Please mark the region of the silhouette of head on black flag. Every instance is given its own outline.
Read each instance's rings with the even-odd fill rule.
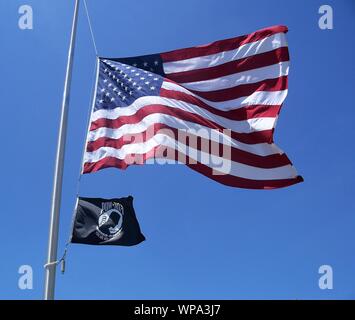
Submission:
[[[100,218],[99,223],[99,230],[106,234],[112,234],[116,233],[122,224],[122,220],[123,218],[121,214],[116,210],[113,209],[108,212],[103,214]]]

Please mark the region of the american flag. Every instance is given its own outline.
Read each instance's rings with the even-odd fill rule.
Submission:
[[[206,45],[176,50],[164,53],[125,58],[99,58],[96,87],[83,161],[83,173],[91,173],[107,167],[115,167],[123,169],[132,164],[143,164],[150,160],[164,157],[181,162],[200,173],[223,184],[235,187],[258,189],[267,189],[284,187],[303,181],[284,152],[273,143],[273,134],[277,119],[288,89],[289,54],[285,35],[288,29],[283,26],[274,26],[257,31],[251,34],[214,42]],[[210,157],[208,162],[200,160],[206,155]],[[226,160],[230,161],[228,166],[219,165]],[[228,156],[221,154],[223,150],[229,150]]]

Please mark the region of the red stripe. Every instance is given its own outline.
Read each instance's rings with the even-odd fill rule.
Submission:
[[[304,181],[301,175],[291,179],[267,180],[257,180],[247,179],[230,175],[219,175],[213,174],[213,169],[201,163],[191,164],[189,163],[193,161],[188,160],[186,165],[192,169],[214,180],[228,186],[252,189],[271,189],[285,187]],[[114,167],[122,169],[126,169],[131,164],[143,164],[147,160],[155,157],[160,147],[156,147],[145,154],[139,156],[139,160],[134,163],[132,163],[132,155],[129,155],[123,160],[112,157],[107,157],[92,163],[84,163],[83,174],[88,173],[95,172],[102,169],[110,167]],[[168,154],[174,154],[173,160],[178,159],[182,159],[186,155],[180,155],[178,151],[174,150],[169,150],[164,158],[168,158]],[[163,150],[168,150],[164,146]]]
[[[225,51],[233,50],[245,44],[257,41],[265,38],[277,33],[285,33],[289,30],[284,26],[273,26],[255,32],[250,34],[236,37],[228,39],[218,41],[205,45],[176,50],[159,54],[164,62],[169,62],[181,60],[214,54]]]
[[[276,117],[279,113],[281,106],[279,105],[251,105],[232,110],[227,110],[227,111],[214,108],[205,103],[201,100],[196,97],[180,91],[169,90],[161,88],[160,92],[160,96],[166,98],[178,100],[191,104],[195,105],[217,115],[231,120],[235,120],[239,121],[246,120],[251,118],[268,117]]]
[[[278,78],[264,80],[254,83],[241,85],[230,88],[212,91],[205,92],[193,90],[190,91],[203,98],[210,101],[217,102],[221,102],[236,99],[241,97],[245,97],[250,95],[257,91],[275,91],[284,90],[288,88],[288,76],[283,76]]]
[[[263,53],[258,54],[248,57],[237,60],[232,61],[219,65],[212,67],[192,70],[167,74],[166,77],[178,83],[186,83],[206,80],[213,79],[237,73],[250,70],[268,66],[282,62],[289,61],[289,53],[287,47],[282,47],[275,50]]]
[[[92,131],[102,127],[116,129],[126,124],[135,124],[141,122],[143,118],[151,114],[158,113],[169,115],[185,121],[192,122],[209,128],[221,130],[227,129],[213,121],[207,119],[199,115],[179,109],[157,104],[144,106],[134,114],[129,116],[122,116],[116,119],[111,119],[101,118],[91,122],[90,131]],[[260,131],[248,133],[231,132],[231,137],[241,142],[249,144],[262,143],[271,143],[272,139],[273,130],[263,130],[265,131]]]
[[[217,156],[223,156],[223,144],[221,143],[215,142],[205,138],[199,137],[190,133],[173,128],[165,124],[155,123],[142,133],[125,135],[117,139],[102,137],[94,141],[88,142],[86,152],[92,152],[102,147],[109,147],[119,149],[123,146],[133,143],[143,143],[147,141],[157,134],[164,134],[188,146],[191,146],[200,151],[203,150],[208,153],[211,153]],[[233,161],[260,168],[274,168],[291,164],[291,163],[285,154],[274,154],[266,156],[262,156],[251,153],[235,148],[231,148],[231,158]],[[191,145],[193,141],[197,145],[195,146]]]

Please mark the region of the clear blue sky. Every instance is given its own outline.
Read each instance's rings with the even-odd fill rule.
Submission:
[[[125,171],[109,169],[82,177],[80,191],[81,196],[107,197],[134,196],[136,212],[147,241],[136,247],[100,247],[73,245],[69,248],[66,275],[57,274],[57,299],[72,299],[219,298],[355,299],[355,204],[353,199],[355,187],[354,149],[355,21],[355,2],[351,0],[323,1],[314,0],[288,1],[224,0],[136,1],[88,0],[100,55],[118,57],[147,54],[202,44],[221,39],[249,33],[261,28],[277,24],[287,25],[291,62],[288,95],[276,129],[275,140],[289,155],[305,182],[289,188],[269,191],[244,190],[223,186],[181,165],[132,166]],[[37,299],[42,298],[44,273],[42,268],[46,258],[50,204],[57,133],[73,5],[73,1],[51,0],[0,0],[1,127],[0,188],[1,201],[0,264],[0,298]],[[80,14],[71,97],[60,231],[60,254],[68,238],[89,104],[95,57],[82,4]],[[318,28],[318,7],[323,4],[331,4],[334,11],[334,30],[323,31]],[[20,291],[17,286],[19,265],[31,264],[34,274],[34,290]],[[23,31],[18,28],[18,7],[23,4],[32,5],[34,13],[34,29]],[[318,267],[324,264],[332,265],[334,274],[334,290],[320,290],[318,286]]]

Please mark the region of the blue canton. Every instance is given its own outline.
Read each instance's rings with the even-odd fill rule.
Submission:
[[[162,67],[161,61],[157,59],[157,62],[151,61],[139,61],[143,65],[138,65],[138,62],[136,64],[133,59],[141,59],[144,57],[136,57],[138,58],[110,59],[99,59],[99,73],[94,111],[101,109],[113,109],[119,107],[126,107],[130,105],[139,98],[145,96],[159,96],[160,89],[163,81],[163,76],[153,72],[155,71],[159,72]],[[125,60],[126,64],[117,60]],[[127,59],[131,59],[133,61],[127,61]],[[149,64],[153,64],[150,68]],[[132,63],[131,66],[128,62]],[[155,70],[153,67],[155,64]]]

